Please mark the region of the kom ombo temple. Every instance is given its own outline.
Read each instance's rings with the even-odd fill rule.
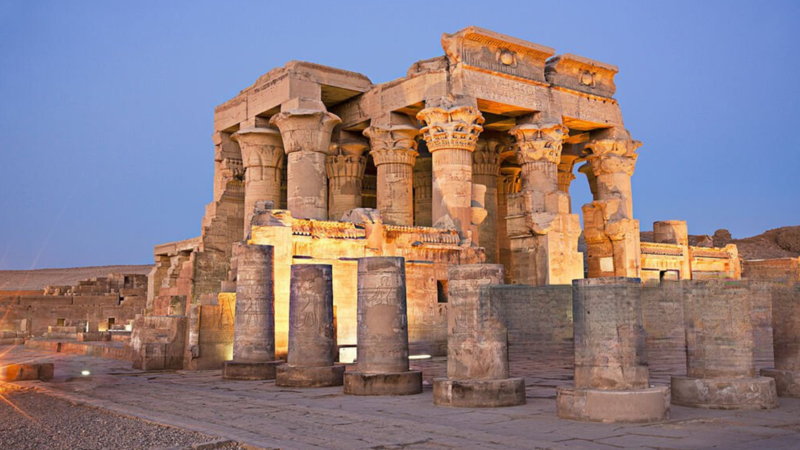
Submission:
[[[447,340],[448,266],[482,263],[503,264],[505,283],[533,286],[568,285],[581,278],[630,277],[644,280],[738,278],[741,272],[736,247],[690,246],[685,221],[656,222],[653,242],[642,242],[633,204],[631,184],[641,143],[625,128],[621,108],[615,99],[617,66],[572,54],[556,54],[555,49],[475,27],[442,36],[443,56],[415,62],[401,78],[377,85],[361,74],[297,60],[270,71],[215,110],[213,135],[215,168],[213,200],[207,205],[199,237],[155,247],[155,266],[150,275],[146,317],[137,318],[139,329],[186,328],[185,354],[175,356],[172,366],[183,368],[215,368],[230,358],[238,258],[233,245],[241,241],[274,247],[274,313],[277,353],[286,354],[288,326],[291,265],[326,264],[332,265],[336,341],[343,361],[356,355],[357,258],[374,256],[404,257],[406,266],[409,340],[413,353],[444,354]],[[585,205],[572,205],[569,186],[577,176],[586,176],[594,201]]]

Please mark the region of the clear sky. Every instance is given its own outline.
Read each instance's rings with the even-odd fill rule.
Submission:
[[[633,180],[635,214],[647,231],[655,220],[686,219],[692,234],[712,234],[716,228],[729,228],[736,238],[756,234],[770,228],[800,224],[800,150],[797,137],[800,110],[800,1],[755,1],[619,2],[593,1],[459,2],[231,1],[0,1],[0,270],[93,265],[151,263],[153,245],[198,236],[205,204],[211,201],[213,172],[213,108],[253,83],[258,76],[291,60],[305,60],[363,73],[376,83],[402,77],[412,62],[441,55],[440,35],[474,25],[619,66],[617,94],[627,129],[643,143]],[[591,199],[582,175],[572,185],[574,210]]]

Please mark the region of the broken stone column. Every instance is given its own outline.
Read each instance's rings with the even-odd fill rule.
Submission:
[[[417,157],[413,171],[414,210],[414,225],[428,227],[432,226],[432,159],[429,154],[427,157]]]
[[[559,418],[610,423],[656,422],[669,419],[670,392],[667,386],[650,387],[648,370],[644,350],[645,333],[642,323],[641,282],[635,278],[603,278],[577,280],[573,281],[574,365],[574,387],[558,387],[557,392],[557,410]]]
[[[654,242],[681,246],[683,254],[680,269],[680,279],[692,279],[691,268],[691,257],[689,243],[687,221],[673,220],[668,221],[658,221],[653,223],[654,237]]]
[[[764,287],[743,282],[716,281],[684,281],[684,316],[686,331],[687,361],[687,376],[675,376],[671,378],[672,401],[675,405],[715,409],[769,409],[778,407],[775,379],[757,376],[755,361],[755,349],[751,289],[759,289]]]
[[[327,157],[326,164],[327,174],[329,181],[329,199],[328,204],[330,220],[339,221],[346,212],[362,206],[362,183],[366,166],[366,159],[362,154],[367,148],[367,144],[359,140],[346,140],[335,146],[336,154]]]
[[[775,379],[778,396],[800,398],[800,284],[790,285],[783,285],[777,284],[772,287],[772,317],[774,360],[775,367],[761,370],[761,375]]]
[[[448,290],[447,333],[448,344],[447,377],[434,379],[433,388],[434,404],[444,406],[469,407],[496,407],[521,405],[525,403],[525,386],[523,378],[509,378],[507,329],[499,311],[491,302],[490,296],[481,294],[480,287],[503,283],[503,265],[472,264],[450,266],[448,270]]]
[[[330,153],[331,136],[334,126],[342,122],[337,116],[324,110],[302,109],[294,109],[274,115],[269,122],[280,129],[287,157],[287,207],[295,218],[322,220],[328,220],[328,183],[326,165],[326,160]]]
[[[353,372],[346,372],[344,376],[344,393],[355,395],[405,395],[422,393],[422,372],[409,370],[408,331],[406,300],[405,260],[401,257],[368,257],[358,259],[357,342],[357,370]]]
[[[415,127],[406,125],[374,125],[364,130],[364,135],[370,138],[371,146],[370,152],[377,170],[377,207],[384,223],[396,225],[414,225],[413,169],[418,153],[416,149],[417,144],[415,138],[419,132]]]
[[[277,367],[276,385],[290,387],[322,387],[343,385],[344,365],[334,365],[334,357],[336,349],[336,340],[334,336],[332,266],[320,264],[291,265],[291,278],[289,316],[289,340],[287,364]]]
[[[274,253],[272,245],[251,245],[241,242],[234,251],[237,256],[237,277],[233,351],[233,360],[224,362],[223,371],[223,378],[233,380],[252,380],[275,379],[276,367],[283,361],[276,361],[275,354],[274,305],[274,290],[273,269]]]
[[[500,167],[500,151],[502,144],[498,139],[480,139],[473,154],[473,183],[486,187],[483,204],[487,214],[487,219],[482,221],[478,228],[479,240],[477,244],[485,249],[486,263],[499,263],[498,230],[498,200],[497,183]]]
[[[581,231],[579,217],[570,213],[570,196],[559,189],[557,175],[563,140],[567,137],[568,129],[559,123],[539,119],[514,126],[509,132],[516,139],[515,154],[522,167],[521,176],[522,184],[520,193],[508,196],[507,226],[510,244],[513,271],[510,278],[516,283],[537,286],[569,283],[573,280],[583,278],[583,255],[576,249]]]
[[[615,128],[601,131],[601,135],[585,144],[585,150],[590,153],[586,158],[591,168],[591,176],[587,173],[594,198],[593,202],[583,206],[584,228],[587,251],[588,278],[617,276],[626,277],[640,277],[641,265],[639,222],[633,218],[632,208],[631,179],[638,155],[634,152],[642,143],[631,139],[630,134],[625,130]]]
[[[281,174],[284,158],[284,151],[280,132],[270,128],[257,128],[253,127],[240,130],[232,135],[231,139],[239,144],[242,156],[242,163],[245,170],[244,205],[244,236],[247,237],[250,233],[250,226],[253,214],[255,202],[264,200],[279,204],[281,197]]]
[[[479,135],[483,130],[482,125],[484,119],[477,107],[456,105],[446,99],[435,102],[429,102],[428,107],[417,114],[417,119],[428,124],[420,131],[432,156],[433,191],[432,200],[432,221],[434,225],[448,215],[463,238],[467,238],[471,224],[472,156]]]

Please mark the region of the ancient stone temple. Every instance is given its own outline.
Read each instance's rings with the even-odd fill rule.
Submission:
[[[274,247],[275,349],[279,358],[287,353],[292,264],[324,264],[332,266],[336,341],[341,362],[353,359],[357,342],[357,259],[365,257],[404,257],[407,282],[408,337],[411,354],[444,355],[447,345],[448,266],[483,263],[503,264],[506,283],[536,286],[568,285],[575,279],[606,276],[656,278],[681,270],[680,278],[737,276],[738,255],[722,249],[697,250],[705,265],[689,266],[685,261],[697,261],[692,249],[675,239],[642,246],[630,188],[640,144],[626,129],[615,93],[616,66],[571,54],[556,55],[555,49],[471,26],[442,38],[443,56],[415,62],[401,78],[377,85],[361,74],[296,60],[270,71],[215,110],[213,135],[215,168],[213,201],[206,206],[200,237],[155,247],[156,265],[150,275],[148,314],[165,315],[170,304],[190,318],[184,367],[193,369],[214,367],[231,358],[232,333],[231,310],[235,287],[233,244],[241,241]],[[577,176],[587,176],[594,200],[583,208],[583,227],[570,196],[570,183]],[[585,253],[577,250],[582,232],[586,243]]]

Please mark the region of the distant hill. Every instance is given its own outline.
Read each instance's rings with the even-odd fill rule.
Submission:
[[[111,273],[138,274],[148,274],[152,267],[151,265],[115,265],[111,266],[100,266],[54,269],[24,270],[0,270],[0,291],[25,291],[40,290],[49,285],[74,285],[80,280],[96,277],[104,277]]]
[[[729,241],[737,245],[739,252],[745,260],[752,259],[766,259],[788,257],[796,257],[800,256],[800,226],[788,226],[769,230],[759,235],[741,239],[733,239]]]

